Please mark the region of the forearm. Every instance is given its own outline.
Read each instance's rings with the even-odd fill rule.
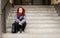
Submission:
[[[15,19],[15,21],[19,23],[21,21],[19,19]]]
[[[23,16],[25,18],[21,21],[19,22],[23,24],[25,21],[26,23],[26,18],[27,17]]]

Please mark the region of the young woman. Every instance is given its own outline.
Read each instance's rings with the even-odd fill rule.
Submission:
[[[21,7],[20,6],[17,10],[17,12],[15,16],[15,21],[12,25],[12,33],[17,33],[19,30],[21,34],[22,32],[22,30],[23,32],[26,26],[26,20],[25,13],[25,9]]]

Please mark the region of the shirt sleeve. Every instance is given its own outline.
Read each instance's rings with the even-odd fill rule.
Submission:
[[[21,20],[17,19],[17,14],[15,14],[15,18],[14,16],[15,21],[19,23],[20,21]]]
[[[22,23],[26,22],[26,16],[23,16],[24,19],[21,21],[19,22]]]

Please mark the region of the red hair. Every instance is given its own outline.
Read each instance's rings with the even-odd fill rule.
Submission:
[[[25,9],[21,7],[20,6],[17,10],[17,17],[24,16],[25,16]],[[22,8],[22,14],[20,13],[19,12],[19,8]]]

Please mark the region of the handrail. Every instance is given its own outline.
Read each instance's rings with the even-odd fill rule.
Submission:
[[[2,32],[5,33],[6,33],[6,8],[9,2],[8,0],[7,2],[3,8],[2,11],[2,24],[3,24],[2,28]]]

